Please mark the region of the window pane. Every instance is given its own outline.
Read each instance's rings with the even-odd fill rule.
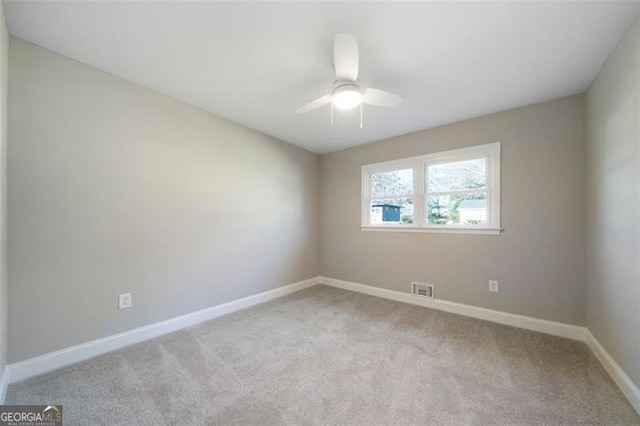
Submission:
[[[372,200],[371,205],[370,224],[394,223],[399,224],[413,224],[413,198],[403,198],[401,199],[384,199]]]
[[[413,194],[413,169],[405,169],[386,172],[374,173],[371,176],[371,197],[389,196],[408,195]]]
[[[428,192],[442,192],[473,189],[482,189],[486,188],[486,159],[476,159],[458,162],[439,164],[428,166]]]
[[[487,202],[485,193],[474,193],[472,194],[449,195],[443,196],[432,196],[428,198],[427,207],[427,212],[428,224],[435,225],[482,225],[487,224]]]

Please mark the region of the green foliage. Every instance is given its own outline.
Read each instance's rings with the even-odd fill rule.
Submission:
[[[474,193],[476,194],[453,195],[434,197],[430,197],[428,201],[428,222],[432,224],[447,224],[449,223],[456,224],[460,222],[460,218],[459,205],[465,200],[485,199],[485,195],[482,193]]]
[[[451,203],[449,212],[449,216],[450,220],[454,223],[459,223],[460,219],[460,214],[458,210],[458,208],[460,204],[465,198],[461,196],[452,196],[451,199]]]
[[[441,203],[440,197],[431,197],[428,201],[428,223],[435,224],[446,224],[448,220],[447,211],[447,207],[445,203]]]

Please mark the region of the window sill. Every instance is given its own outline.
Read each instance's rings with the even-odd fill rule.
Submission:
[[[383,226],[361,226],[361,231],[402,232],[431,233],[465,234],[492,235],[499,235],[503,231],[502,228],[469,228],[437,227],[439,228],[431,227],[399,226],[387,225]]]

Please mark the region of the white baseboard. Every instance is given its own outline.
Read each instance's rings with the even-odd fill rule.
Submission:
[[[535,331],[585,342],[586,337],[586,328],[584,327],[519,315],[437,299],[427,299],[396,291],[325,277],[319,277],[319,283],[325,284],[334,287],[397,301],[421,306],[502,324]]]
[[[585,342],[636,410],[640,415],[640,390],[607,352],[592,334],[584,327],[519,315],[437,299],[422,299],[409,294],[331,278],[320,276],[292,284],[160,322],[103,338],[94,340],[12,364],[7,365],[0,376],[0,404],[3,404],[8,385],[44,373],[149,339],[181,329],[302,290],[317,284],[321,284],[383,298],[457,314]]]
[[[316,277],[243,298],[163,321],[87,342],[8,365],[1,379],[6,383],[13,383],[69,365],[146,340],[191,326],[209,320],[290,294],[315,285],[319,281]]]
[[[586,342],[594,354],[598,359],[610,376],[630,402],[637,412],[640,414],[640,389],[633,382],[593,335],[589,330],[587,330],[586,337]]]
[[[8,371],[6,365],[3,369],[2,373],[0,376],[0,405],[4,404],[6,393],[8,386]]]

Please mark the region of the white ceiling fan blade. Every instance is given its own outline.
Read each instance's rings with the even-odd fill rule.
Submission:
[[[356,39],[353,35],[347,34],[339,34],[335,36],[334,45],[334,67],[336,74],[337,80],[344,80],[356,82],[358,75],[359,60],[358,47]]]
[[[316,109],[327,104],[331,101],[331,96],[329,95],[325,95],[303,106],[296,110],[297,113],[305,113],[314,109]]]
[[[399,97],[391,93],[382,90],[370,88],[363,89],[362,98],[362,102],[368,104],[376,106],[383,107],[391,108],[396,107],[402,102],[402,98]]]

